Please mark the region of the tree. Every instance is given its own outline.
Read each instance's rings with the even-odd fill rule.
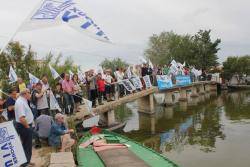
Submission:
[[[218,46],[221,41],[218,39],[213,42],[211,41],[210,34],[211,30],[206,31],[200,30],[199,32],[192,36],[188,34],[184,35],[179,35],[172,32],[163,32],[158,35],[154,34],[149,40],[149,45],[145,52],[145,56],[151,60],[155,64],[163,65],[168,63],[174,59],[179,62],[185,62],[190,65],[194,65],[199,68],[207,69],[218,64],[217,61],[217,53],[219,49]]]
[[[112,69],[110,70],[115,71],[117,67],[118,68],[127,68],[129,66],[128,63],[119,58],[113,58],[115,59],[111,60],[106,59],[100,63],[100,66],[104,69]]]
[[[235,74],[237,74],[241,76],[245,74],[248,75],[250,75],[250,56],[248,55],[244,56],[238,57],[240,56],[234,56],[228,57],[226,61],[224,62],[223,63],[223,71],[222,75],[225,79],[229,79]]]
[[[221,49],[217,47],[221,43],[221,39],[217,39],[213,42],[212,43],[211,38],[210,36],[211,30],[201,30],[193,37],[194,43],[194,59],[196,60],[196,64],[194,64],[200,68],[205,69],[211,68],[210,67],[218,65],[217,59],[218,61],[217,52]]]

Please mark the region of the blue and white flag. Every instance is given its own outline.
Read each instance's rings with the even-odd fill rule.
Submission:
[[[78,7],[78,4],[72,0],[43,0],[39,5],[21,28],[21,31],[28,31],[36,29],[44,28],[66,24],[72,28],[82,33],[84,33],[91,37],[101,41],[108,42],[109,42],[109,38],[108,37],[100,27],[94,22],[92,18],[87,15],[86,11]]]
[[[54,68],[49,64],[49,67],[53,78],[56,79],[59,77],[60,77],[60,76]]]
[[[30,81],[31,86],[32,85],[36,84],[41,80],[39,79],[35,76],[30,73],[28,73]]]
[[[12,66],[10,66],[9,75],[9,80],[10,82],[8,83],[13,83],[17,81],[18,79],[17,75],[14,70]]]
[[[50,101],[49,99],[50,103],[50,110],[58,110],[60,113],[62,110],[59,105],[52,91],[50,91]]]

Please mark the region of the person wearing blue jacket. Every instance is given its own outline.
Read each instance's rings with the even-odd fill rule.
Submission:
[[[74,131],[73,129],[69,129],[65,126],[64,115],[60,113],[59,113],[55,115],[55,121],[52,125],[50,132],[49,139],[49,144],[54,147],[59,148],[61,148],[60,151],[63,152],[67,149],[71,148],[71,146],[73,146],[75,142],[75,140],[70,137],[70,133],[73,133]]]

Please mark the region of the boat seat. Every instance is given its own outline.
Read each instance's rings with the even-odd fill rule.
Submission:
[[[144,161],[139,158],[132,152],[126,148],[118,148],[116,149],[106,150],[97,152],[97,153],[104,163],[106,167],[150,167]]]

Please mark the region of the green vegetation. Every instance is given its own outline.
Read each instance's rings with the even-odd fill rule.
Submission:
[[[201,30],[194,35],[179,35],[172,32],[163,32],[158,35],[154,34],[154,35],[150,37],[148,47],[145,52],[145,56],[147,57],[155,64],[163,65],[168,63],[174,59],[179,62],[185,62],[189,65],[194,65],[198,68],[207,69],[218,64],[217,59],[218,59],[217,54],[220,48],[218,48],[221,41],[219,38],[214,41],[212,41],[210,36],[211,30]]]
[[[226,79],[230,79],[234,74],[238,74],[240,76],[245,75],[243,74],[250,75],[250,56],[248,55],[245,56],[241,56],[241,57],[236,56],[232,57],[228,57],[226,61],[224,62],[223,63],[223,73],[222,73],[224,78]]]
[[[0,81],[4,90],[8,89],[10,85],[8,83],[8,77],[9,69],[10,65],[12,65],[16,72],[18,76],[23,78],[25,82],[29,82],[28,73],[26,72],[29,72],[36,76],[36,77],[41,78],[44,74],[48,75],[49,79],[49,83],[50,83],[52,87],[57,81],[54,80],[51,75],[50,70],[48,66],[50,64],[54,67],[59,74],[60,74],[66,71],[67,73],[70,68],[74,73],[74,70],[75,72],[77,67],[73,67],[73,61],[70,57],[66,58],[66,60],[62,62],[61,60],[62,56],[61,54],[57,55],[52,55],[54,54],[50,53],[44,58],[40,60],[37,59],[37,53],[32,50],[30,45],[28,48],[18,42],[13,42],[8,45],[6,52],[3,52],[0,56]]]
[[[112,60],[106,59],[105,57],[105,60],[100,63],[100,66],[104,69],[111,69],[112,71],[116,71],[116,68],[124,68],[128,67],[128,63],[127,63],[121,59],[119,58],[115,58]]]

